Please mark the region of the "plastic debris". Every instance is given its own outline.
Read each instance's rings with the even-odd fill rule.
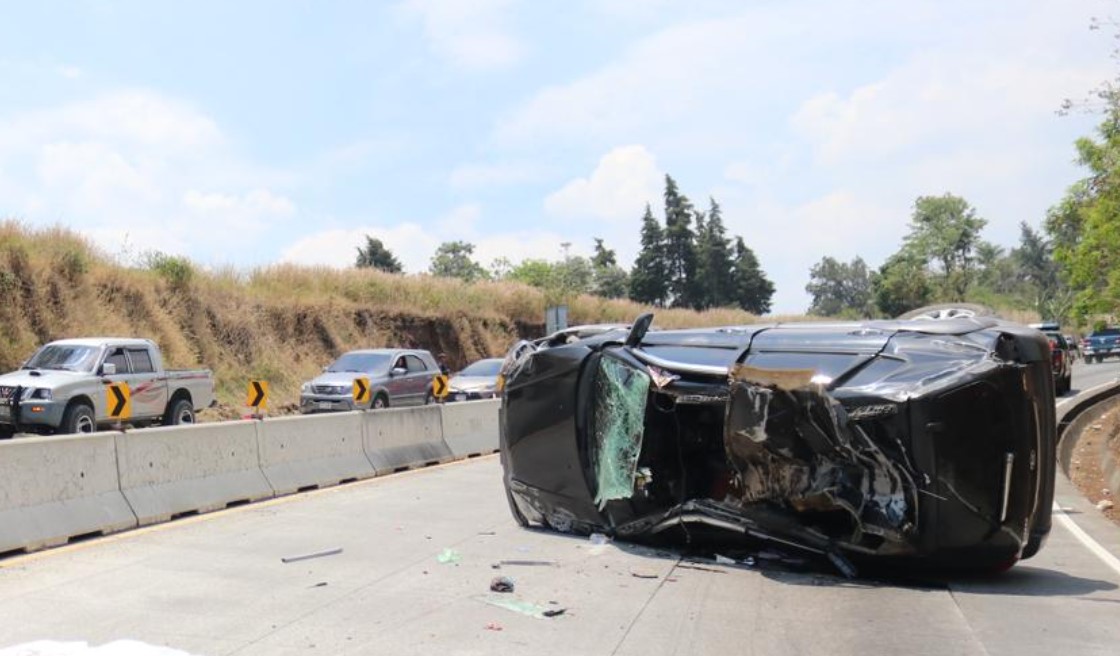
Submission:
[[[442,564],[458,564],[461,560],[461,554],[456,550],[449,548],[445,548],[437,557],[437,561]]]
[[[715,563],[723,565],[734,565],[738,563],[734,559],[723,556],[719,554],[715,554]]]
[[[318,552],[281,558],[281,563],[289,563],[329,556],[341,554],[344,550],[340,547]]]
[[[1096,505],[1097,509],[1103,511],[1111,509],[1114,507],[1114,503],[1108,499],[1101,499]]]
[[[502,576],[492,578],[490,585],[490,590],[494,592],[505,593],[512,593],[515,587],[513,578]]]
[[[500,593],[481,595],[472,598],[484,603],[537,619],[543,619],[557,616],[566,612],[566,608],[556,608],[552,609]]]
[[[589,537],[590,544],[597,546],[605,545],[609,542],[609,538],[605,535],[601,533],[592,533]]]

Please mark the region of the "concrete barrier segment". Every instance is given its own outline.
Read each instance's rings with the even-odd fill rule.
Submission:
[[[148,429],[116,435],[121,491],[133,509],[140,525],[166,521],[179,515],[206,512],[225,508],[231,504],[255,501],[276,496],[261,470],[257,432],[259,422],[251,420]]]
[[[499,449],[499,420],[500,400],[477,401],[449,403],[441,406],[442,433],[445,441],[455,457],[462,458],[494,453]]]
[[[276,494],[287,494],[308,488],[335,485],[343,481],[368,478],[376,475],[376,471],[365,453],[363,442],[363,413],[357,412],[338,413],[269,419],[258,424],[258,435],[261,470]]]
[[[371,411],[363,414],[364,430],[364,448],[367,456],[379,475],[407,468],[451,461],[455,458],[443,438],[440,406],[432,406]]]
[[[136,527],[137,519],[119,488],[117,459],[113,435],[101,435],[17,438],[0,443],[0,552],[29,551],[63,544],[73,537],[101,534]]]

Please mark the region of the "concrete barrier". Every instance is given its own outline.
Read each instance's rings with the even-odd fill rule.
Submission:
[[[146,429],[117,435],[116,441],[120,471],[120,489],[132,507],[141,525],[166,521],[177,515],[221,509],[233,504],[254,501],[274,496],[274,492],[261,471],[257,438],[257,421],[236,421],[211,424]]]
[[[307,488],[334,485],[346,480],[369,478],[377,473],[364,452],[362,413],[349,412],[324,415],[276,418],[261,422],[258,427],[261,469],[276,494],[289,494]]]
[[[448,403],[441,406],[442,428],[443,438],[455,457],[461,458],[493,453],[499,449],[499,429],[498,420],[501,401],[497,400]]]
[[[116,453],[112,434],[80,437],[70,436],[21,438],[0,443],[0,552],[19,550],[29,551],[66,543],[70,538],[110,532],[135,527],[137,521],[118,485]]]
[[[365,453],[379,475],[407,468],[451,461],[454,457],[443,438],[440,406],[431,406],[382,410],[363,413]]]

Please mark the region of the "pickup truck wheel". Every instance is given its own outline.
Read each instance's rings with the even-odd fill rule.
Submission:
[[[64,433],[75,434],[93,434],[96,430],[96,423],[93,408],[83,402],[69,406],[66,410],[59,430]]]
[[[191,424],[195,423],[194,409],[190,401],[186,399],[178,399],[171,404],[167,413],[164,418],[164,425],[172,425]]]

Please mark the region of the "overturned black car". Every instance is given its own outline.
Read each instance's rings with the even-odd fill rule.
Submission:
[[[567,331],[513,348],[503,366],[501,457],[510,508],[517,522],[577,533],[604,532],[619,539],[650,543],[753,547],[767,543],[828,558],[846,574],[860,561],[919,563],[938,567],[997,570],[1038,553],[1050,529],[1055,466],[1054,392],[1047,338],[1031,328],[992,318],[965,317],[847,323],[800,323],[650,332],[652,315],[644,315],[631,327],[605,326]]]

